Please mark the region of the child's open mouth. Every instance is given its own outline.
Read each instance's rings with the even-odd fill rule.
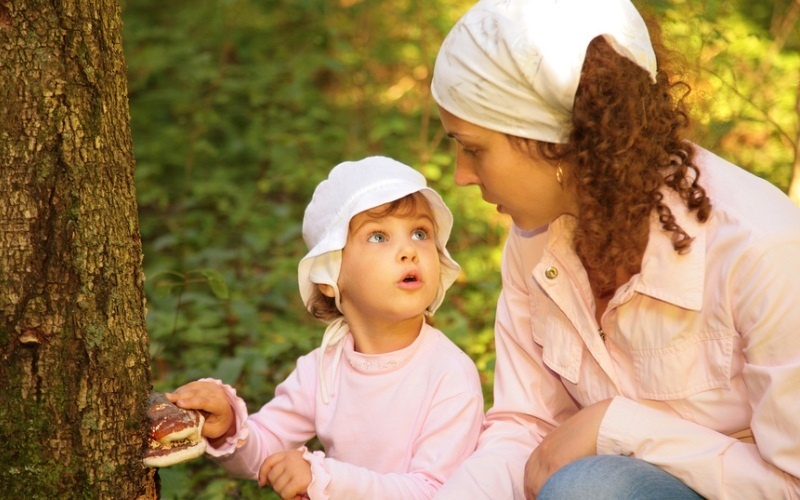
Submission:
[[[400,280],[399,284],[402,288],[407,289],[415,289],[421,286],[422,282],[417,272],[413,271],[408,273]]]

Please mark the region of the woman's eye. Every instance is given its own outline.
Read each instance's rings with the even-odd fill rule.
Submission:
[[[367,241],[371,243],[381,243],[387,241],[387,240],[386,236],[382,233],[377,232],[369,235]]]
[[[419,240],[424,240],[428,239],[428,231],[425,230],[420,228],[413,231],[412,236],[412,238]]]
[[[475,156],[478,154],[478,150],[476,149],[469,148],[465,146],[462,144],[460,144],[461,149],[463,153],[468,155],[471,156]]]
[[[452,136],[449,137],[456,143],[456,147],[461,150],[465,154],[471,156],[475,156],[478,154],[478,150],[476,149],[469,148],[463,144],[460,140]]]

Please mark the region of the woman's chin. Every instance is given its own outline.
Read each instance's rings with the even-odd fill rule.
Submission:
[[[510,215],[511,219],[517,228],[523,231],[532,231],[540,228],[550,223],[546,221],[535,220],[535,221],[528,218],[521,218]]]

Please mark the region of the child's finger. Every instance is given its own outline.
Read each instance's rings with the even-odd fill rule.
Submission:
[[[286,479],[281,485],[273,487],[284,500],[290,500],[298,497],[301,492],[302,486],[296,477],[288,477],[290,474],[282,474],[281,480]]]
[[[180,403],[186,404],[187,401],[206,396],[214,391],[207,384],[199,382],[192,382],[179,387],[174,392],[166,392],[165,395],[169,400],[179,406],[183,406]]]
[[[284,469],[279,472],[277,467],[272,469],[269,479],[270,483],[274,491],[282,498],[287,498],[287,495],[285,493],[291,479],[290,475]]]
[[[201,381],[195,381],[180,387],[172,393],[166,393],[167,398],[180,408],[199,410],[203,412],[205,417],[205,424],[203,428],[203,436],[213,440],[230,432],[234,422],[233,411],[223,389],[217,383]]]
[[[218,414],[222,411],[226,410],[229,404],[223,390],[217,384],[202,382],[194,382],[180,387],[172,393],[166,393],[167,398],[178,406],[184,408],[198,409]]]
[[[276,453],[266,458],[259,469],[258,480],[260,486],[272,485],[269,478],[270,473],[276,464],[280,462],[282,458],[281,453]]]

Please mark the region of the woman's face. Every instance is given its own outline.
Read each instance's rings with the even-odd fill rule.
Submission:
[[[458,147],[456,160],[455,181],[459,186],[476,185],[480,188],[484,200],[497,206],[497,212],[509,215],[517,226],[525,231],[545,225],[564,213],[573,213],[573,197],[559,183],[556,176],[557,166],[539,157],[535,151],[528,152],[514,146],[506,134],[487,129],[458,118],[440,107],[440,117],[448,136],[455,140]]]

